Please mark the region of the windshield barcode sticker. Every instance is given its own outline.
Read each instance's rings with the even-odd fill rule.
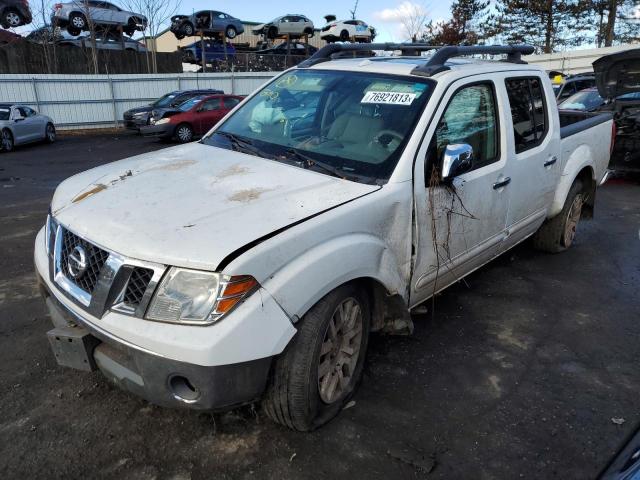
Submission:
[[[368,91],[361,100],[361,103],[367,103],[388,104],[409,106],[418,95],[414,93],[401,93],[377,91]]]

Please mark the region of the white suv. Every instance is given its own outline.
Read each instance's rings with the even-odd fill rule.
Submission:
[[[71,35],[78,35],[83,31],[89,30],[91,23],[100,26],[122,26],[125,33],[130,36],[137,30],[144,31],[147,26],[147,18],[141,14],[124,10],[110,2],[91,0],[76,0],[68,3],[59,3],[55,5],[51,20],[52,25],[58,26],[62,28],[66,28]]]
[[[332,21],[322,28],[320,38],[328,42],[341,41],[345,42],[353,39],[360,42],[371,42],[375,36],[375,29],[364,22],[360,20],[344,20],[342,21]]]
[[[300,36],[305,34],[311,36],[314,34],[314,26],[312,21],[303,15],[293,14],[289,14],[284,16],[279,17],[268,23],[259,25],[252,30],[253,33],[257,35],[265,34],[268,38],[273,39],[283,35],[293,35]]]

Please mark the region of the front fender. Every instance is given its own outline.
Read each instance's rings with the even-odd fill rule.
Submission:
[[[370,234],[360,233],[353,233],[337,237],[316,245],[290,261],[268,279],[263,286],[292,318],[301,317],[324,296],[337,287],[352,280],[360,278],[372,278],[383,284],[389,293],[405,296],[404,285],[400,266],[392,251],[381,239]]]
[[[579,174],[584,168],[588,168],[593,179],[595,180],[595,161],[592,150],[588,145],[583,144],[575,148],[565,163],[564,167],[557,185],[553,201],[548,213],[547,218],[552,218],[560,212],[565,204],[566,198],[573,183]]]

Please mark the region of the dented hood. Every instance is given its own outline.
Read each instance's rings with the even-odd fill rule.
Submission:
[[[105,165],[71,177],[59,186],[52,202],[52,212],[58,221],[76,233],[103,247],[133,258],[172,265],[215,270],[228,255],[247,244],[318,213],[378,189],[376,185],[363,185],[277,162],[197,143],[142,155]]]
[[[609,55],[604,56],[593,62],[597,88],[599,93],[603,98],[612,99],[624,94],[637,92],[640,91],[640,49],[632,49]]]

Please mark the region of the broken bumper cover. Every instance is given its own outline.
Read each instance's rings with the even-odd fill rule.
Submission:
[[[155,125],[151,125],[140,127],[140,133],[145,136],[155,137],[170,138],[174,136],[175,128],[176,126],[168,123],[167,124]]]
[[[121,387],[158,405],[209,410],[226,409],[258,399],[265,387],[272,358],[282,352],[296,331],[289,319],[266,291],[257,292],[227,317],[210,326],[195,326],[154,322],[109,310],[99,318],[92,316],[61,291],[49,276],[47,256],[44,245],[44,235],[42,229],[36,238],[34,259],[41,293],[45,296],[55,326],[64,330],[71,322],[100,342],[85,341],[87,337],[75,334],[82,344],[94,346],[85,358]],[[58,337],[67,335],[63,330]],[[69,344],[74,342],[70,335]]]

